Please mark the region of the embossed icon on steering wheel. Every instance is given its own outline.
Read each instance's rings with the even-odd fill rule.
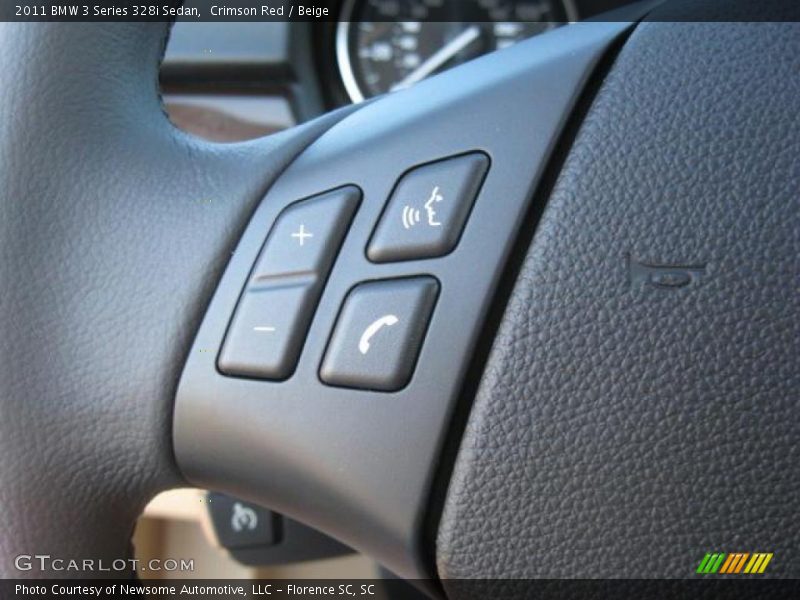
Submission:
[[[252,531],[257,527],[258,521],[258,516],[255,510],[236,501],[233,506],[233,512],[231,518],[231,526],[233,530],[238,533],[244,530]]]
[[[442,223],[436,220],[436,211],[433,204],[440,202],[444,199],[439,186],[435,186],[432,191],[430,196],[423,205],[426,215],[427,224],[431,227],[440,227]],[[422,221],[421,211],[409,205],[405,205],[402,210],[401,219],[404,229],[410,229]]]
[[[434,203],[442,202],[443,198],[443,195],[439,193],[439,186],[435,186],[429,198],[424,205],[427,215],[428,226],[435,227],[441,226],[440,222],[435,220],[436,212],[433,207]]]
[[[386,326],[392,326],[399,322],[398,317],[392,314],[388,314],[377,319],[366,328],[362,334],[359,341],[358,348],[361,354],[366,355],[370,349],[370,342],[373,336],[382,328]]]

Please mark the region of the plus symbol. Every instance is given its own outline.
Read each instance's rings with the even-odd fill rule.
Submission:
[[[291,237],[297,238],[300,246],[303,246],[306,238],[310,238],[313,237],[313,234],[305,230],[304,224],[301,224],[298,231],[291,234]]]

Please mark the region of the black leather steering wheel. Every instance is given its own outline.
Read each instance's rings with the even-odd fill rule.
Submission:
[[[800,76],[800,27],[795,23],[670,22],[671,10],[695,10],[697,3],[669,2],[638,23],[616,20],[572,25],[460,67],[399,93],[330,114],[286,133],[232,146],[203,143],[173,128],[160,105],[157,75],[167,24],[4,24],[0,30],[0,244],[0,340],[0,576],[98,576],[92,574],[17,568],[15,556],[29,554],[111,561],[129,557],[132,525],[156,492],[187,483],[239,494],[305,521],[371,554],[403,577],[460,578],[690,577],[705,552],[771,552],[775,557],[764,577],[800,577],[800,399]],[[218,354],[232,328],[231,317],[265,280],[255,263],[273,255],[261,247],[285,209],[346,186],[358,196],[353,215],[329,250],[330,263],[303,281],[312,298],[288,376],[227,374]],[[375,260],[368,248],[406,174],[464,156],[486,157],[461,229],[444,253]],[[435,280],[438,290],[427,324],[406,334],[403,385],[362,378],[327,356],[337,349],[330,332],[347,326],[345,304],[364,284],[420,280]]]

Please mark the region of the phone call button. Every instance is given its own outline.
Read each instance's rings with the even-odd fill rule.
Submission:
[[[359,284],[348,295],[338,318],[320,369],[320,379],[329,385],[384,391],[395,391],[404,387],[411,377],[439,290],[438,282],[432,277],[422,277],[376,281]]]

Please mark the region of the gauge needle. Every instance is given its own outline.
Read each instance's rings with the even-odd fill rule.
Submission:
[[[443,65],[453,57],[480,37],[481,31],[478,26],[472,25],[463,31],[444,46],[432,55],[401,81],[392,87],[392,91],[408,87],[418,82],[431,74]]]

